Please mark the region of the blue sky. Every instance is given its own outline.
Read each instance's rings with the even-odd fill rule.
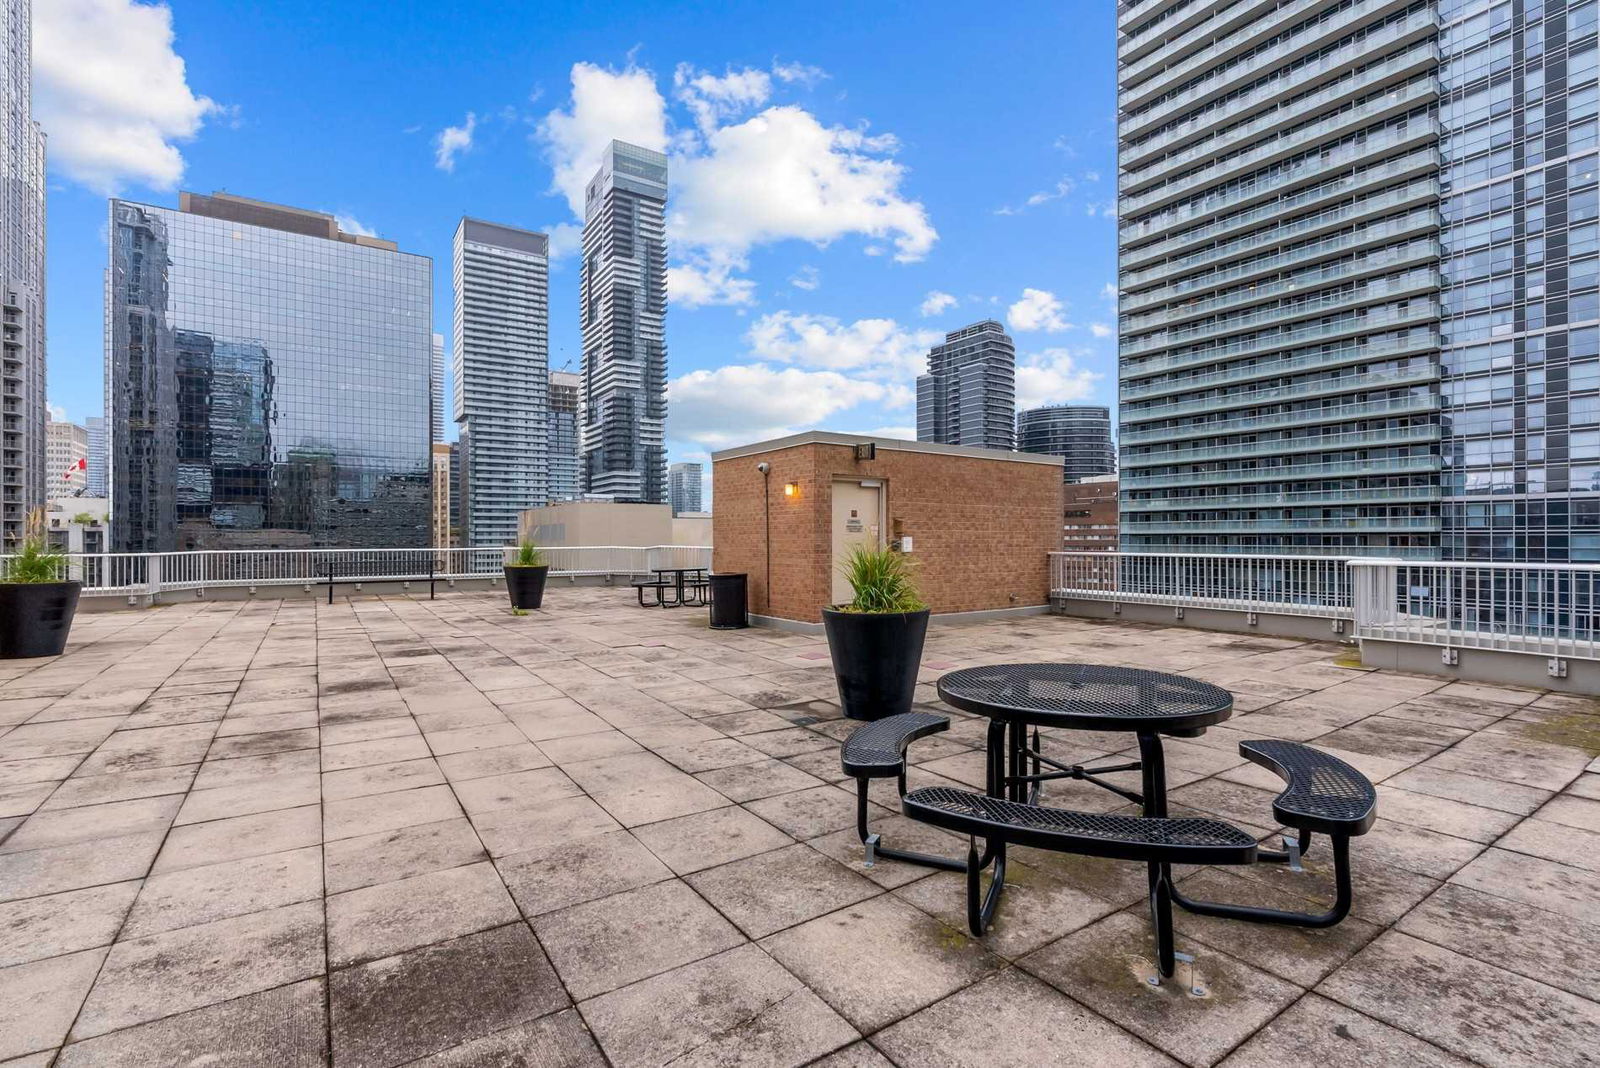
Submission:
[[[1020,400],[1115,402],[1114,312],[1105,292],[1114,275],[1114,7],[1108,3],[648,4],[172,0],[167,9],[130,0],[51,0],[35,4],[35,110],[51,137],[49,204],[50,398],[76,420],[101,410],[105,195],[176,204],[177,189],[216,190],[333,212],[434,261],[435,330],[450,335],[450,237],[461,213],[551,232],[566,247],[577,222],[569,199],[607,135],[654,143],[673,157],[669,442],[673,459],[696,459],[712,448],[809,427],[901,433],[915,424],[911,390],[929,341],[985,316],[1007,321],[1018,344]],[[577,262],[558,258],[551,279],[551,365],[578,364]]]

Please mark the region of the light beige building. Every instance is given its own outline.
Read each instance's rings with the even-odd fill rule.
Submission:
[[[562,502],[523,511],[519,529],[520,537],[543,546],[595,546],[712,545],[710,514],[674,517],[668,504],[619,503],[607,500],[581,500]]]
[[[448,443],[434,442],[431,447],[432,505],[431,514],[432,546],[436,548],[452,546],[450,517],[451,493],[451,463],[452,449]]]
[[[70,497],[85,492],[87,485],[88,434],[86,427],[74,423],[50,419],[46,425],[46,484],[49,497]]]
[[[106,551],[106,536],[109,501],[104,497],[52,497],[48,502],[45,514],[46,541],[54,548],[72,553],[98,553]]]

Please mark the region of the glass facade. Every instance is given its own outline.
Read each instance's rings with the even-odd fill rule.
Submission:
[[[702,511],[703,493],[703,465],[699,463],[682,462],[671,464],[668,471],[669,503],[674,516],[686,513],[698,513]]]
[[[580,285],[580,312],[584,351],[580,399],[581,475],[585,492],[627,502],[666,503],[666,261],[665,216],[668,168],[666,155],[615,140],[607,148],[600,168],[587,185]]]
[[[195,210],[176,210],[116,200],[110,202],[106,383],[114,551],[328,547],[421,547],[430,544],[431,262],[382,242],[338,233],[330,217],[229,198],[200,198]]]
[[[578,417],[581,377],[576,373],[552,370],[549,374],[549,436],[548,447],[549,497],[552,502],[577,499],[581,494]]]
[[[1439,141],[1436,22],[1431,3],[1397,0],[1234,0],[1181,2],[1124,3],[1119,14],[1120,537],[1127,551],[1432,556],[1438,543]]]
[[[1097,478],[1114,474],[1116,469],[1115,449],[1112,442],[1110,409],[1102,406],[1082,405],[1054,405],[1020,411],[1017,416],[1017,446],[1019,451],[1063,457],[1063,477],[1066,482],[1075,483],[1087,478]]]
[[[1441,358],[1444,441],[1442,554],[1448,559],[1544,562],[1600,562],[1600,302],[1597,296],[1600,196],[1597,192],[1597,100],[1600,95],[1595,0],[1439,0],[1439,16],[1444,284]]]
[[[928,354],[928,373],[917,378],[917,440],[963,446],[1012,450],[1016,447],[1015,344],[998,321],[985,320],[946,334],[945,344],[934,346]]]

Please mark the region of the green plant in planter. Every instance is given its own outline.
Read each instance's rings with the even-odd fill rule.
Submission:
[[[535,543],[530,541],[520,543],[510,565],[516,567],[536,567],[545,565],[546,561],[544,554]]]
[[[0,582],[23,584],[55,583],[63,580],[66,574],[66,553],[49,548],[44,532],[42,512],[35,512],[29,517],[23,539],[15,553],[0,560]]]
[[[877,549],[858,545],[851,551],[840,568],[854,591],[853,601],[836,607],[840,611],[858,613],[904,613],[920,611],[927,607],[916,588],[913,562],[903,554],[892,548]]]

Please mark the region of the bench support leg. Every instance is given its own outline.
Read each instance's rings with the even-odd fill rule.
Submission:
[[[1188,911],[1198,914],[1262,923],[1313,928],[1331,927],[1342,921],[1349,912],[1353,898],[1349,862],[1349,838],[1345,836],[1329,836],[1334,857],[1335,899],[1333,906],[1325,913],[1315,914],[1193,900],[1173,890],[1173,900]]]
[[[857,778],[857,826],[858,836],[866,848],[865,862],[869,867],[880,857],[908,862],[955,872],[967,871],[967,862],[909,851],[898,850],[882,845],[881,836],[870,832],[868,826],[868,778]],[[903,773],[900,779],[901,794],[905,793]]]
[[[976,839],[969,835],[969,847],[966,861],[968,920],[970,930],[975,937],[983,937],[988,931],[1003,891],[1006,866],[1005,843],[986,843],[985,857],[980,858],[976,845]],[[987,893],[981,893],[981,872],[988,862],[988,856],[992,852],[994,868]]]
[[[1171,907],[1174,894],[1167,865],[1152,862],[1149,866],[1151,883],[1150,902],[1151,914],[1156,933],[1159,978],[1151,977],[1152,985],[1160,985],[1160,980],[1172,978],[1175,968],[1175,954]]]

